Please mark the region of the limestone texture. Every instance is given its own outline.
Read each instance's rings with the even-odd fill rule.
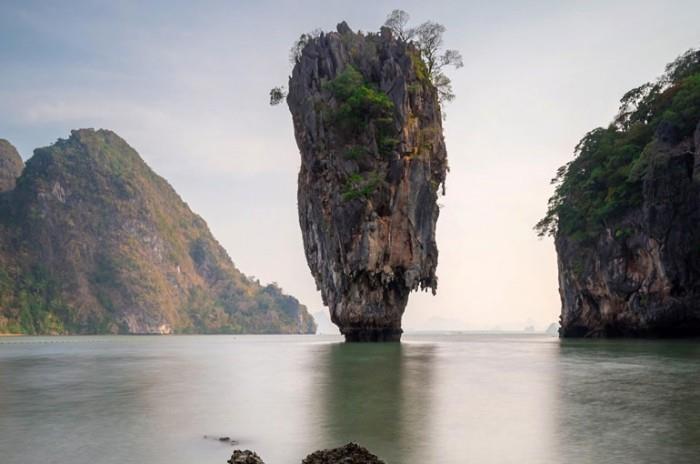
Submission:
[[[548,231],[554,235],[558,257],[559,285],[562,306],[560,335],[564,337],[675,337],[700,336],[700,51],[691,49],[669,64],[661,78],[628,91],[621,100],[620,111],[611,125],[590,131],[578,145],[575,159],[558,171],[559,185],[550,201],[548,214],[538,225],[541,234]]]
[[[651,162],[642,181],[642,200],[639,206],[629,210],[606,226],[592,243],[581,243],[562,233],[555,240],[558,257],[559,283],[562,306],[560,335],[567,337],[593,337],[638,336],[667,337],[700,336],[700,123],[691,136],[680,138],[660,126],[645,154]]]
[[[346,23],[341,23],[334,32],[323,33],[309,41],[303,49],[290,78],[287,102],[292,115],[296,140],[301,156],[301,165],[298,177],[298,212],[307,261],[331,318],[348,341],[398,341],[402,335],[401,320],[411,291],[419,289],[436,291],[438,254],[435,236],[439,207],[436,200],[444,185],[448,167],[438,95],[415,45],[396,39],[386,27],[376,34],[354,33]]]

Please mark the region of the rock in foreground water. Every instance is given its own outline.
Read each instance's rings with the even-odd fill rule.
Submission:
[[[265,464],[262,460],[255,452],[248,450],[235,450],[231,458],[227,462],[230,464]]]
[[[385,464],[377,456],[371,453],[366,449],[354,443],[349,443],[346,445],[338,448],[321,450],[313,452],[303,459],[302,464]],[[254,452],[249,450],[235,450],[232,456],[227,462],[230,464],[264,464],[261,458]]]
[[[371,453],[366,449],[354,443],[349,443],[342,447],[317,451],[307,456],[302,462],[302,464],[385,464],[377,456]]]

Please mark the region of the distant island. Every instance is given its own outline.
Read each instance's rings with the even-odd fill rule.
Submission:
[[[700,51],[689,50],[667,66],[666,71],[659,79],[631,90],[623,96],[619,113],[611,125],[592,130],[577,145],[575,159],[559,169],[553,181],[557,186],[546,216],[535,226],[540,235],[554,235],[559,264],[559,281],[562,306],[560,335],[567,337],[657,336],[662,337],[700,336],[700,180]]]
[[[240,272],[209,230],[204,220],[192,212],[168,183],[149,168],[134,149],[112,131],[82,129],[48,147],[37,149],[25,165],[14,147],[7,140],[0,140],[0,333],[33,334],[274,333],[315,333],[315,323],[305,307],[274,284],[264,286]]]

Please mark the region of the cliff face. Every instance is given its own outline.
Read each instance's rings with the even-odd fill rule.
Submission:
[[[398,340],[402,334],[401,319],[410,291],[420,288],[436,290],[437,251],[435,231],[439,210],[436,202],[440,186],[445,180],[447,161],[437,94],[418,51],[411,45],[393,38],[386,28],[379,35],[353,33],[344,22],[336,30],[313,39],[305,46],[290,78],[287,102],[293,117],[296,140],[301,154],[301,166],[298,179],[299,216],[307,261],[333,321],[349,341],[371,341]]]
[[[652,162],[642,182],[643,199],[640,205],[609,224],[591,245],[583,245],[562,234],[555,240],[558,257],[560,292],[562,301],[561,336],[683,336],[700,335],[700,123],[692,136],[680,140],[657,133],[646,153]]]
[[[0,193],[11,190],[15,187],[16,179],[20,176],[24,166],[23,162],[15,147],[6,140],[0,138]]]
[[[126,142],[110,131],[79,130],[51,146],[35,150],[13,190],[2,194],[5,199],[0,214],[0,332],[37,333],[169,333],[173,332],[236,333],[313,333],[315,326],[305,307],[273,285],[264,287],[241,273],[211,234],[205,222],[190,210],[168,183],[152,171]]]
[[[666,74],[656,82],[634,89],[624,96],[620,113],[611,127],[595,129],[579,143],[576,159],[560,170],[560,185],[550,203],[549,215],[538,225],[553,228],[558,259],[560,293],[562,304],[560,335],[566,337],[660,336],[667,337],[700,335],[700,52],[690,51],[668,66]]]

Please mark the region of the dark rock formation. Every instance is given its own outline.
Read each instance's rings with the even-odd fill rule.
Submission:
[[[355,34],[344,22],[336,30],[313,39],[305,46],[290,78],[287,102],[292,113],[296,139],[301,155],[298,189],[299,216],[307,261],[333,321],[349,341],[399,341],[402,332],[401,319],[410,292],[419,288],[436,290],[436,271],[438,252],[435,240],[435,230],[439,209],[436,202],[440,185],[444,184],[447,166],[438,96],[418,51],[413,45],[393,38],[388,28],[378,34]]]
[[[592,244],[581,244],[564,235],[557,236],[556,242],[562,310],[560,335],[565,336],[700,336],[700,168],[700,124],[694,135],[680,140],[666,139],[658,131],[646,154],[653,160],[643,181],[643,203],[609,224]]]
[[[262,460],[255,452],[248,450],[235,450],[231,458],[227,462],[230,464],[265,464]]]
[[[1,194],[0,211],[0,332],[37,334],[88,333],[314,333],[315,325],[305,307],[274,285],[263,286],[247,277],[234,266],[226,252],[211,234],[204,220],[192,212],[167,182],[152,171],[126,142],[110,131],[85,129],[72,132],[70,138],[36,150],[12,190]]]
[[[371,453],[366,449],[354,443],[350,443],[340,448],[320,450],[315,452],[303,459],[302,464],[385,464],[379,458]],[[230,464],[264,464],[261,458],[254,452],[249,450],[235,450],[232,456],[227,462]]]
[[[562,182],[550,203],[549,218],[556,217],[555,242],[558,257],[559,281],[562,304],[560,335],[564,337],[642,336],[663,337],[700,336],[700,52],[689,52],[667,67],[667,72],[659,81],[632,90],[623,98],[621,112],[613,125],[590,132],[579,146],[576,159],[565,168]]]
[[[23,161],[14,146],[4,139],[0,139],[0,193],[14,189],[17,178],[21,175],[24,165]]]
[[[372,454],[366,449],[354,443],[349,443],[345,446],[333,449],[328,449],[314,452],[303,459],[302,464],[385,464],[377,456]]]

